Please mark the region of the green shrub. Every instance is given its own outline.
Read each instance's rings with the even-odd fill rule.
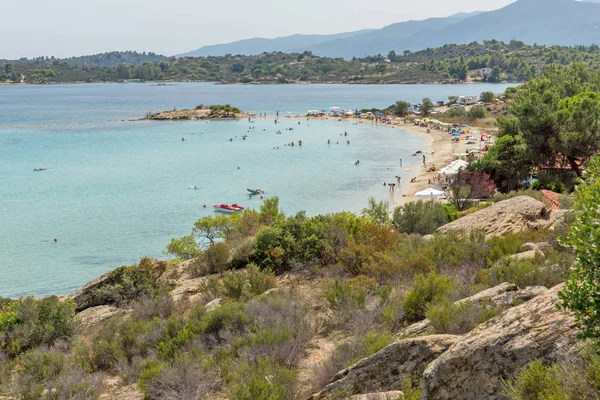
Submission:
[[[453,285],[452,279],[433,273],[426,275],[420,274],[416,276],[414,284],[409,291],[405,294],[403,304],[406,315],[407,322],[416,322],[425,318],[425,314],[428,307],[432,304],[441,301],[445,295],[452,289]]]
[[[363,276],[353,278],[344,280],[334,280],[330,287],[325,290],[325,297],[329,303],[330,307],[336,309],[349,308],[364,308],[366,300],[367,294],[372,291],[377,287],[377,283],[373,280]]]
[[[346,363],[347,366],[351,366],[362,359],[370,356],[378,352],[390,344],[394,342],[394,338],[392,334],[388,332],[369,331],[362,340],[362,349],[361,355]]]
[[[187,236],[184,236],[178,239],[172,238],[170,243],[166,246],[165,253],[167,255],[172,255],[183,260],[188,260],[196,257],[200,254],[200,250],[192,234]]]
[[[442,204],[431,201],[426,202],[422,201],[410,202],[394,210],[393,219],[393,224],[400,232],[409,234],[416,233],[423,235],[432,234],[435,230],[449,221],[448,215]]]
[[[25,298],[5,305],[0,315],[0,322],[2,326],[0,333],[0,349],[4,349],[8,354],[13,357],[26,350],[42,345],[51,346],[57,341],[61,340],[70,341],[74,332],[75,304],[71,301],[62,302],[56,297],[49,297],[39,300],[32,298]]]
[[[228,244],[222,242],[218,242],[211,245],[203,254],[207,269],[206,274],[222,273],[229,268],[229,264],[230,248]]]
[[[467,114],[469,118],[475,119],[479,119],[486,118],[487,114],[487,110],[485,106],[481,105],[473,105]]]
[[[521,196],[528,196],[540,201],[542,201],[544,195],[541,191],[529,189],[525,190],[517,191],[512,191],[506,194],[502,193],[497,193],[489,200],[495,203],[506,200]]]
[[[463,334],[469,332],[482,323],[498,315],[502,310],[502,308],[486,304],[463,301],[457,304],[447,299],[444,300],[436,304],[430,306],[426,313],[426,317],[431,321],[431,325],[437,334]]]
[[[250,293],[253,295],[259,295],[263,293],[272,288],[276,287],[277,282],[276,278],[269,269],[262,271],[253,263],[247,264],[247,275],[249,286]]]
[[[534,360],[520,370],[516,376],[504,383],[503,395],[508,399],[517,400],[528,400],[532,399],[547,400],[568,400],[597,399],[599,395],[600,381],[600,357],[591,343],[585,343],[582,349],[577,353],[564,357],[557,363],[550,365],[545,365],[539,360]]]
[[[156,282],[165,270],[167,266],[167,262],[161,261],[156,261],[149,258],[143,258],[138,265],[128,266],[123,266],[110,272],[107,280],[109,283],[95,290],[92,294],[96,304],[107,304],[124,305],[133,300],[138,298],[151,296],[158,286]]]
[[[370,196],[368,206],[362,210],[362,214],[369,218],[378,225],[385,226],[390,225],[389,206],[389,202],[383,200],[378,202],[372,197]]]
[[[223,292],[226,296],[231,298],[235,300],[240,300],[244,294],[246,285],[246,277],[244,272],[233,271],[229,271],[224,274],[222,281],[223,281]]]
[[[266,359],[262,359],[255,363],[242,363],[237,371],[236,376],[232,381],[236,383],[233,388],[233,399],[238,400],[281,400],[293,398],[294,391],[296,380],[296,373],[287,367],[281,366],[270,360]]]
[[[564,281],[569,266],[557,266],[547,265],[543,256],[538,255],[530,259],[518,259],[504,258],[500,260],[492,267],[487,272],[488,283],[492,286],[505,282],[513,283],[521,287],[542,285],[540,286],[552,287]]]
[[[155,361],[149,363],[138,383],[139,387],[146,395],[149,400],[177,399],[180,400],[194,400],[206,398],[213,392],[218,389],[220,381],[218,371],[212,370],[205,370],[199,362],[200,361],[187,357],[177,361],[172,365],[162,364]]]

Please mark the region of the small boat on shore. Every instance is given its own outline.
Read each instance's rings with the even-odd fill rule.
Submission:
[[[220,212],[228,214],[232,214],[234,213],[243,211],[245,208],[236,204],[228,205],[230,204],[218,204],[220,205],[215,205],[213,206],[216,212]]]
[[[248,193],[249,191],[251,195],[253,195],[264,194],[265,192],[263,190],[259,189],[247,189]]]

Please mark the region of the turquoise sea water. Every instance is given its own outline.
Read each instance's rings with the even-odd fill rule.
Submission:
[[[279,196],[285,213],[294,213],[305,209],[309,215],[343,210],[359,212],[370,196],[394,201],[381,182],[394,180],[395,175],[410,176],[399,167],[399,159],[403,159],[403,169],[418,165],[419,159],[410,156],[424,146],[425,138],[409,131],[365,124],[353,125],[347,122],[281,118],[281,124],[275,125],[272,119],[257,119],[250,125],[247,120],[228,122],[183,122],[125,121],[141,117],[148,111],[192,107],[197,104],[230,103],[250,112],[287,115],[305,112],[309,109],[384,107],[399,99],[417,102],[424,96],[441,101],[450,95],[477,94],[485,90],[503,91],[506,86],[492,85],[421,85],[356,86],[352,85],[232,86],[188,83],[154,87],[150,84],[116,84],[29,86],[0,86],[0,296],[43,295],[72,292],[105,271],[147,256],[160,257],[170,238],[188,234],[195,219],[213,213],[211,206],[217,203],[236,203],[253,208],[259,208],[260,198],[248,199],[245,188],[262,188],[271,196]],[[303,140],[303,147],[284,147],[285,142]],[[202,186],[201,191],[188,190],[189,185]],[[45,167],[47,171],[33,172],[37,167]]]

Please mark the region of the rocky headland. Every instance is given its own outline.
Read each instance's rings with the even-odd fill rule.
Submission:
[[[154,113],[148,113],[142,120],[176,121],[177,120],[234,120],[242,118],[247,118],[254,115],[246,113],[235,107],[217,105],[206,106],[204,105],[199,105],[192,109],[176,109]]]

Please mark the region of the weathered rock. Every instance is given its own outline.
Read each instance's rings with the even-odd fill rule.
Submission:
[[[200,292],[201,288],[201,283],[207,278],[201,277],[202,278],[188,279],[183,281],[179,281],[174,289],[169,293],[174,302],[178,303],[188,296],[194,295]]]
[[[578,331],[572,316],[557,309],[558,295],[562,284],[522,305],[509,309],[497,317],[484,323],[466,335],[427,367],[423,375],[423,400],[429,400],[464,399],[462,400],[488,399],[492,400],[501,399],[502,379],[510,378],[522,367],[532,360],[537,359],[547,362],[555,362],[573,349],[577,341]]]
[[[404,400],[404,396],[403,392],[399,391],[388,391],[390,392],[385,392],[365,394],[354,395],[346,399],[348,400]]]
[[[534,249],[536,250],[530,250],[509,256],[509,259],[516,260],[533,259],[537,257],[538,256],[545,257],[544,253],[540,250],[538,249]]]
[[[543,252],[544,251],[550,248],[553,248],[551,244],[547,242],[540,242],[536,243],[528,242],[524,244],[523,243],[522,249],[523,251],[532,250],[539,250]]]
[[[91,307],[103,305],[102,300],[94,295],[96,290],[106,285],[114,283],[111,273],[110,271],[93,280],[88,283],[73,296],[73,300],[76,304],[76,311],[79,312]]]
[[[521,196],[507,200],[502,201],[439,228],[437,231],[443,233],[455,231],[461,231],[467,233],[476,230],[484,231],[487,237],[496,236],[519,232],[531,229],[549,229],[562,221],[568,210],[559,210],[551,211],[545,203],[534,199],[528,196]]]
[[[238,113],[211,110],[209,107],[201,105],[193,109],[170,110],[148,115],[142,119],[155,120],[204,120],[235,119],[252,116],[248,114],[242,112]]]
[[[320,392],[311,396],[311,400],[325,399],[335,394],[345,393],[350,394],[373,393],[401,389],[402,380],[406,377],[411,377],[417,384],[426,365],[445,351],[458,340],[459,336],[447,335],[435,335],[402,340],[392,344],[370,357],[361,360],[356,364],[338,373],[330,384]]]
[[[176,285],[180,282],[193,278],[189,275],[188,270],[189,265],[195,261],[193,260],[187,260],[175,266],[166,269],[164,273],[157,279],[157,284],[168,285]]]
[[[222,299],[220,298],[216,298],[218,299],[215,299],[206,304],[205,309],[207,311],[211,311],[221,306],[222,304]]]
[[[548,289],[542,286],[537,287],[527,287],[523,289],[519,289],[516,285],[508,283],[503,283],[494,287],[485,290],[467,298],[455,302],[455,304],[460,304],[464,302],[481,303],[486,303],[492,306],[511,307],[514,303],[516,299],[522,302],[527,301],[539,295],[546,293]],[[421,335],[427,332],[430,326],[430,321],[427,319],[413,324],[406,328],[400,333],[399,337],[412,337]]]
[[[97,306],[88,308],[76,315],[77,332],[84,334],[108,319],[114,316],[127,314],[128,310],[121,309],[111,306],[104,305],[102,306]]]

